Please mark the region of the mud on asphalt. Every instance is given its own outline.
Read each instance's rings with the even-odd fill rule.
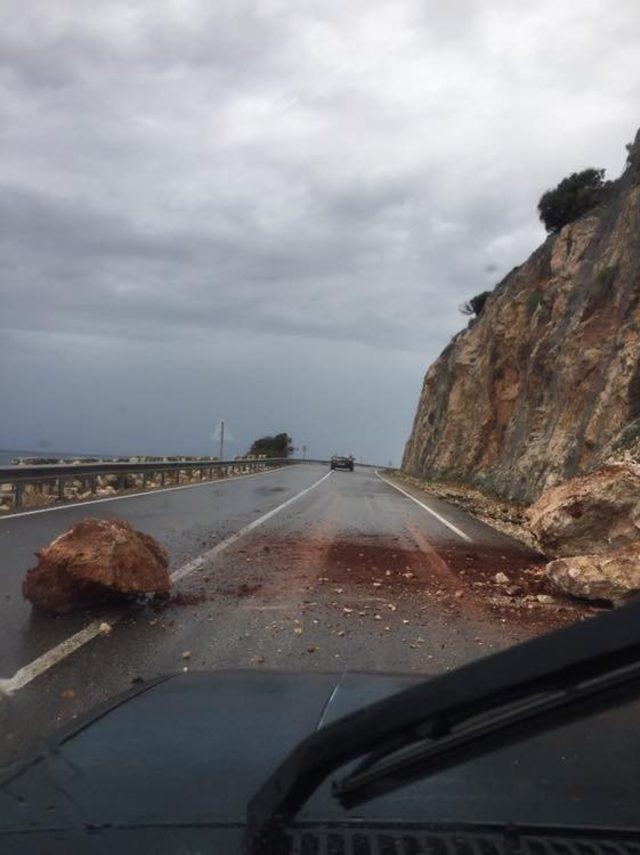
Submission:
[[[340,539],[252,537],[250,542],[226,554],[226,562],[233,567],[233,574],[196,573],[187,592],[177,592],[167,601],[166,606],[190,605],[227,598],[232,600],[259,597],[274,601],[299,596],[303,605],[320,597],[336,608],[360,607],[366,611],[387,607],[396,610],[404,603],[460,618],[530,627],[531,634],[543,633],[579,620],[600,610],[589,604],[581,603],[552,590],[545,576],[543,559],[521,548],[480,545],[439,544],[437,552],[408,547],[406,539],[384,535],[354,535]]]

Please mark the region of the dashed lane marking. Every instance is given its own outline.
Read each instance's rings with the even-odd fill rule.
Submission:
[[[186,564],[171,574],[171,579],[175,582],[204,566],[208,562],[241,538],[295,502],[308,493],[329,477],[333,473],[329,470],[323,477],[275,508],[245,526],[201,555]]]

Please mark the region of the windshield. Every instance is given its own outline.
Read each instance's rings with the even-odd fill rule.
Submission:
[[[0,63],[3,401],[0,442],[0,768],[43,751],[54,789],[97,824],[144,823],[160,803],[176,805],[171,822],[244,822],[251,798],[300,743],[329,723],[416,683],[432,680],[551,632],[593,622],[632,601],[640,590],[640,146],[638,115],[640,8],[632,0],[528,4],[374,0],[353,2],[116,0],[98,4],[4,0]],[[627,697],[612,709],[506,746],[373,799],[362,809],[372,821],[636,825],[634,707]],[[330,789],[351,771],[349,758],[326,778],[301,816],[352,820],[360,814]],[[125,750],[139,770],[110,803],[109,757]],[[364,754],[374,764],[408,745],[379,739]],[[198,798],[214,766],[225,772],[208,809]],[[141,795],[141,781],[163,777],[169,790]],[[184,725],[179,737],[156,703]]]

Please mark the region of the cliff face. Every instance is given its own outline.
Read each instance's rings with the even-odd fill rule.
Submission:
[[[412,431],[404,453],[403,470],[413,475],[469,483],[516,501],[532,502],[544,489],[591,468],[609,457],[635,459],[640,451],[640,130],[631,149],[628,169],[615,184],[607,203],[556,233],[499,284],[488,299],[478,320],[457,335],[427,372]]]

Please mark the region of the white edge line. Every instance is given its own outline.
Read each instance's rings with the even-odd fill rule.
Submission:
[[[444,525],[466,542],[472,543],[473,539],[452,523],[407,491],[392,482],[381,476],[377,470],[374,471],[377,477],[386,484],[392,487],[410,499],[441,522]]]
[[[96,620],[77,633],[60,643],[17,671],[11,678],[0,679],[0,693],[11,695],[51,668],[97,636],[106,632],[124,616],[117,615],[108,620]],[[179,581],[205,564],[241,538],[307,494],[330,476],[333,472],[329,471],[319,480],[242,528],[201,555],[185,564],[170,574],[172,582]]]
[[[152,489],[139,492],[106,497],[73,503],[68,503],[16,513],[0,515],[0,521],[51,512],[101,503],[144,497],[166,492],[210,486],[219,486],[239,480],[273,473],[289,467],[283,466],[261,472],[226,477],[225,479],[204,481],[193,484],[188,484],[171,487]]]

